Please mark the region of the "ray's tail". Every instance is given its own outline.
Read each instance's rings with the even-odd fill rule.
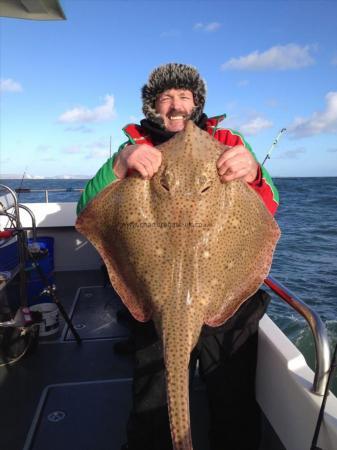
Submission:
[[[185,370],[178,369],[176,362],[172,361],[170,357],[166,357],[166,374],[167,386],[168,406],[172,439],[174,450],[193,450],[190,422],[189,401],[189,388],[188,365],[188,360],[184,361]]]
[[[189,402],[189,366],[190,354],[197,341],[201,328],[201,324],[195,324],[181,323],[185,320],[179,320],[180,323],[169,323],[163,324],[163,332],[164,355],[166,372],[167,394],[168,407],[171,431],[172,441],[174,450],[193,450],[191,432]]]

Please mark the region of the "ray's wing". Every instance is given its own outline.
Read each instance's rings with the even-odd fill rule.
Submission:
[[[148,223],[140,220],[145,217],[147,221],[151,220],[149,206],[146,200],[148,196],[148,184],[136,176],[131,176],[124,180],[110,184],[91,201],[79,216],[76,223],[76,229],[86,237],[96,248],[106,265],[111,282],[117,292],[133,316],[138,320],[143,322],[150,319],[152,312],[151,302],[146,287],[137,275],[134,264],[136,255],[139,255],[139,244],[144,238],[141,223]]]
[[[275,247],[280,235],[280,231],[278,225],[257,194],[242,181],[235,181],[223,185],[223,191],[227,190],[225,197],[226,202],[221,202],[220,196],[220,209],[215,226],[216,230],[213,234],[214,239],[211,244],[212,261],[210,270],[212,271],[208,279],[218,279],[217,291],[214,291],[208,306],[205,318],[205,323],[212,326],[219,326],[232,316],[243,303],[258,290],[269,272]]]

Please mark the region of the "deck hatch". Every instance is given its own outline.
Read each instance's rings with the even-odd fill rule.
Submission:
[[[54,450],[65,449],[80,450],[89,449],[112,450],[120,450],[121,445],[125,442],[125,427],[131,403],[131,379],[117,379],[89,382],[60,384],[47,386],[43,393],[23,450]]]
[[[75,299],[71,316],[74,326],[80,336],[83,340],[122,338],[127,337],[129,333],[128,329],[117,321],[116,314],[118,310],[124,307],[114,290],[110,287],[90,286],[92,287],[83,287],[79,289],[78,294]],[[64,334],[64,341],[74,341],[72,334],[67,328]]]

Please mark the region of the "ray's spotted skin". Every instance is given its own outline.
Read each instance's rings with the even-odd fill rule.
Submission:
[[[257,194],[244,181],[220,182],[215,163],[225,147],[190,121],[184,130],[159,147],[163,155],[162,164],[157,174],[150,180],[144,180],[136,174],[108,186],[88,205],[78,218],[76,228],[89,239],[99,252],[107,266],[112,284],[134,317],[143,322],[152,318],[163,343],[166,373],[169,415],[174,450],[192,450],[189,413],[188,368],[190,354],[198,339],[202,325],[219,326],[232,316],[246,299],[256,292],[269,272],[275,247],[280,234],[277,224]]]

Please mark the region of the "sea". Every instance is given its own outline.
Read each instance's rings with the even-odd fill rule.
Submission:
[[[326,325],[332,352],[337,342],[337,177],[319,177],[315,178],[273,178],[280,194],[280,205],[275,216],[282,234],[275,253],[271,271],[272,275],[298,297],[317,312]],[[268,314],[299,349],[303,354],[308,364],[313,368],[315,364],[315,350],[311,331],[305,320],[294,310],[273,294]],[[66,192],[49,192],[49,202],[73,202],[79,199],[80,193],[73,190],[83,188],[88,180],[74,179],[35,179],[11,180],[1,179],[0,183],[12,188],[39,189],[64,189]],[[44,202],[44,192],[35,193],[20,193],[19,202]],[[337,396],[337,373],[334,374],[332,389]]]

